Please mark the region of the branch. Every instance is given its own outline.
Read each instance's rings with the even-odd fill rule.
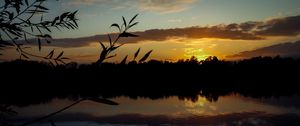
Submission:
[[[51,117],[56,115],[72,107],[73,106],[74,106],[80,103],[85,100],[87,99],[81,99],[77,101],[59,110],[55,112],[49,114],[40,118],[27,122],[24,123],[19,126],[24,126],[38,122]]]

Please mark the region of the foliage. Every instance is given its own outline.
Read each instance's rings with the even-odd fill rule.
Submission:
[[[117,43],[120,38],[133,37],[137,37],[139,36],[128,32],[128,30],[139,23],[140,22],[134,22],[138,15],[137,13],[134,17],[132,17],[130,21],[126,21],[125,17],[122,16],[123,23],[124,24],[120,25],[116,23],[113,24],[109,27],[114,27],[118,29],[119,33],[117,33],[117,38],[113,40],[110,34],[108,34],[109,44],[110,45],[106,46],[101,42],[99,42],[101,46],[102,50],[100,54],[100,56],[97,62],[96,63],[100,65],[107,59],[113,58],[114,57],[118,55],[114,54],[116,55],[109,55],[112,53],[117,49],[123,45],[124,44],[121,44],[117,45]],[[145,54],[145,56],[138,62],[144,62],[150,55],[152,51],[152,50]],[[140,47],[135,54],[134,56],[134,60],[136,59],[140,51]],[[121,62],[121,64],[125,64],[128,57],[128,54]]]
[[[54,50],[50,52],[47,56],[41,56],[29,53],[27,50],[31,48],[26,46],[21,42],[17,40],[24,40],[28,43],[32,43],[27,38],[34,38],[37,40],[38,50],[41,51],[42,47],[42,42],[51,43],[52,36],[49,34],[55,29],[59,30],[64,28],[71,29],[77,29],[78,27],[76,15],[78,11],[61,13],[63,14],[57,16],[52,20],[45,20],[43,15],[47,14],[49,12],[49,8],[45,7],[44,4],[47,0],[5,0],[4,6],[0,7],[0,32],[1,30],[0,39],[0,50],[3,50],[9,47],[14,47],[18,52],[20,56],[20,59],[23,58],[29,59],[31,57],[35,57],[44,59],[49,61],[50,63],[55,62],[56,64],[65,62],[63,60],[68,59],[65,57],[63,57],[63,52],[59,53],[57,57],[53,57],[54,53]],[[34,22],[33,18],[40,18],[39,22]],[[3,39],[5,35],[8,40]]]

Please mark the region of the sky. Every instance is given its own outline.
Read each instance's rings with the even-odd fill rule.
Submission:
[[[122,15],[128,20],[132,18],[135,14],[139,14],[136,20],[140,23],[129,31],[139,35],[139,38],[130,38],[122,39],[118,42],[124,44],[116,53],[117,57],[109,60],[116,63],[128,54],[131,59],[135,51],[141,47],[143,54],[150,50],[154,50],[150,58],[154,59],[175,61],[179,59],[186,59],[195,56],[199,59],[204,59],[208,56],[213,55],[223,59],[233,59],[248,58],[255,55],[242,55],[246,52],[252,51],[270,46],[288,42],[295,42],[299,40],[300,26],[300,0],[69,0],[51,1],[45,2],[45,6],[51,9],[49,13],[43,16],[48,20],[64,12],[78,10],[79,30],[65,30],[52,32],[51,35],[56,38],[52,44],[43,44],[44,47],[41,53],[34,50],[30,51],[44,55],[50,50],[55,49],[59,51],[63,50],[67,56],[74,61],[87,63],[97,61],[101,48],[98,41],[106,42],[108,40],[106,35],[116,33],[117,29],[111,28],[110,25],[114,23],[122,24]],[[7,50],[5,55],[0,59],[13,59],[19,56],[14,50]],[[275,50],[267,55],[285,55],[287,56],[295,54],[284,54]]]

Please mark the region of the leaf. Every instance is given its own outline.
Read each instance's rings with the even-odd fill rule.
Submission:
[[[54,53],[54,48],[46,57],[46,58],[50,58],[51,59],[52,58]]]
[[[124,32],[118,36],[123,37],[138,37],[138,35],[136,35],[126,32]]]
[[[40,52],[41,50],[41,42],[40,38],[36,38],[38,39],[38,46]]]
[[[67,64],[64,62],[64,61],[60,59],[61,60],[57,60],[60,62],[65,65]]]
[[[120,32],[121,32],[121,30],[120,26],[116,23],[115,23],[110,26],[112,27],[117,27]]]
[[[51,26],[54,26],[55,25],[57,20],[59,20],[59,17],[54,17],[56,18],[52,21]]]
[[[58,60],[54,60],[55,64],[58,65],[60,64],[56,61]]]
[[[9,20],[12,20],[14,16],[14,13],[9,13]]]
[[[52,39],[52,36],[48,34],[45,34],[41,37],[48,38]]]
[[[92,98],[88,98],[88,100],[99,103],[110,105],[119,105],[119,104],[113,101],[105,99],[100,98],[96,98],[94,97]]]
[[[112,46],[112,40],[110,35],[108,33],[108,35],[110,46]]]
[[[130,20],[129,24],[131,24],[139,14],[137,14]]]
[[[125,44],[121,44],[121,45],[113,47],[110,48],[110,50],[111,52],[115,50],[124,45]]]
[[[79,11],[77,10],[73,12],[72,15],[74,15]]]
[[[49,32],[51,32],[51,31],[47,26],[43,25],[42,25],[44,29],[45,29]]]
[[[40,22],[44,21],[43,20],[43,13],[41,16]]]
[[[103,50],[106,50],[107,49],[103,43],[99,41],[100,44]]]
[[[143,61],[147,60],[148,56],[149,57],[153,50],[150,51],[144,55],[145,56],[138,61],[140,62],[145,62]]]
[[[64,21],[62,20],[71,12],[67,12],[63,13],[60,17],[60,22]]]
[[[29,5],[28,0],[25,0],[25,3],[27,7]]]
[[[126,63],[128,56],[128,54],[121,62],[120,64],[124,64],[122,65],[126,64]]]
[[[76,27],[77,29],[78,27],[78,25],[75,19],[72,20]]]
[[[134,61],[136,59],[139,53],[141,48],[139,48],[134,55]]]
[[[26,13],[34,14],[35,13],[46,13],[48,11],[42,10],[27,10]]]
[[[138,24],[140,22],[135,22],[135,23],[128,26],[127,30],[134,26]]]
[[[62,51],[57,57],[56,59],[59,59],[64,53],[64,51]]]
[[[29,59],[29,57],[22,53],[21,55],[27,59]]]
[[[123,15],[122,17],[124,24],[125,28],[127,28],[127,24],[125,19]]]

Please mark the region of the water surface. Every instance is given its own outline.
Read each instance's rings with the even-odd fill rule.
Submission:
[[[34,125],[50,125],[48,121],[50,120],[54,121],[56,125],[63,126],[83,126],[92,126],[137,125],[208,125],[225,126],[229,125],[237,126],[276,125],[293,125],[300,124],[300,95],[265,98],[261,98],[259,99],[246,97],[238,95],[221,96],[216,102],[212,102],[204,97],[199,96],[197,101],[185,100],[181,100],[174,96],[168,98],[152,100],[145,98],[131,99],[127,97],[120,97],[109,99],[121,104],[117,106],[113,106],[97,103],[90,101],[85,101],[60,114]],[[19,114],[10,118],[17,122],[25,122],[42,116],[55,111],[74,102],[74,101],[63,99],[53,99],[52,101],[46,104],[32,105],[25,107],[13,107]]]

